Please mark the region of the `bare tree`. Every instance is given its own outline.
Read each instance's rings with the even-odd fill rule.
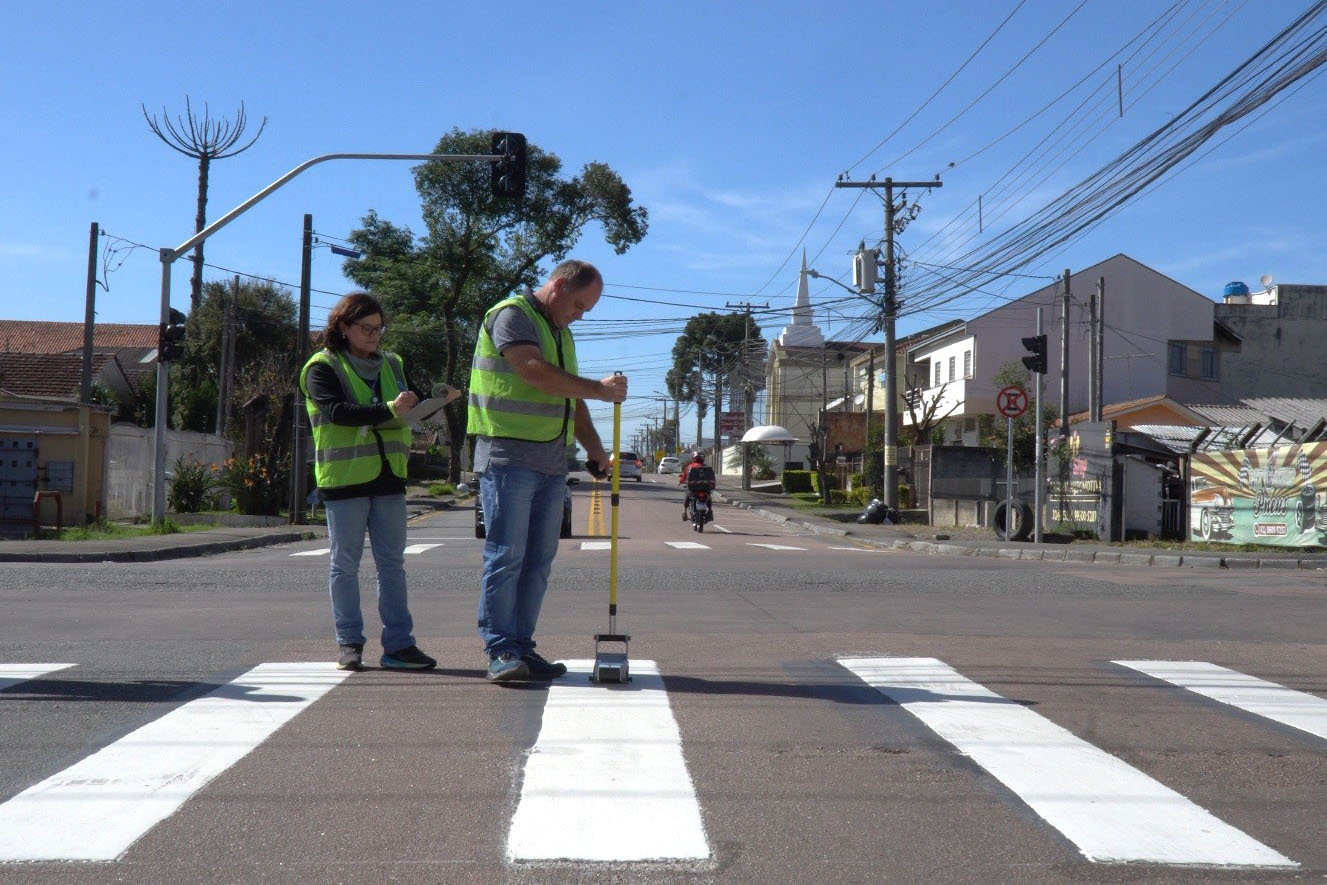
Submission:
[[[960,404],[955,402],[943,415],[936,416],[948,385],[945,382],[928,401],[924,389],[910,382],[905,400],[912,423],[911,428],[914,434],[913,445],[925,445],[929,440],[933,430],[951,416]],[[921,406],[921,415],[918,414],[918,406]]]
[[[145,105],[140,105],[150,129],[167,145],[184,154],[198,160],[199,168],[195,234],[206,226],[206,206],[210,164],[212,160],[230,157],[242,152],[253,145],[261,134],[267,121],[266,116],[262,119],[258,132],[242,147],[233,149],[241,137],[247,124],[245,108],[241,101],[234,123],[224,120],[212,121],[206,102],[201,118],[196,117],[186,95],[186,114],[172,122],[163,107],[162,122],[147,113]],[[199,243],[193,251],[193,274],[191,280],[191,313],[200,306],[202,295],[203,244]]]

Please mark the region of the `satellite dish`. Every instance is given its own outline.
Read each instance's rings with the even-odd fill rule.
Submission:
[[[1260,285],[1265,289],[1270,288],[1270,287],[1274,281],[1274,276],[1269,273],[1262,275],[1259,279]]]

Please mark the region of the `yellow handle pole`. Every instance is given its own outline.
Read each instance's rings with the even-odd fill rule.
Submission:
[[[619,520],[620,446],[621,404],[614,402],[611,495],[610,577],[609,633],[616,633],[615,623],[617,603],[617,551]]]

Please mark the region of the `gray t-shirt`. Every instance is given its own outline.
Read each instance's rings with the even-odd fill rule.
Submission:
[[[534,442],[504,438],[493,438],[480,435],[476,437],[473,468],[476,473],[484,473],[490,464],[506,466],[516,465],[545,474],[562,475],[567,474],[567,447],[563,439],[546,442]],[[529,344],[539,347],[539,335],[534,323],[522,310],[513,306],[499,311],[491,317],[490,334],[498,351],[503,353],[508,347],[518,344]]]

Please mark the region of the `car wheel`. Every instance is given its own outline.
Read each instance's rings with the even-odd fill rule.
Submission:
[[[1202,509],[1200,516],[1200,536],[1205,540],[1210,540],[1212,532],[1210,512],[1206,509]]]
[[[1302,500],[1296,502],[1295,509],[1295,517],[1297,529],[1300,533],[1305,532],[1306,526],[1305,508]]]

